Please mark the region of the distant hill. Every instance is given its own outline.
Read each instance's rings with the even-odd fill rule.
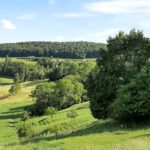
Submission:
[[[32,56],[37,57],[41,57],[68,58],[96,58],[100,57],[100,53],[101,49],[106,49],[106,44],[90,42],[85,42],[81,41],[79,42],[28,42],[12,43],[0,44],[0,57],[6,57],[7,55],[10,57],[28,57]]]

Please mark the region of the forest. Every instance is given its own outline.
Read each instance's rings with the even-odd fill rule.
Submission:
[[[100,55],[100,50],[102,49],[106,49],[106,44],[90,42],[84,42],[80,41],[82,42],[28,42],[12,43],[0,44],[0,56],[2,57],[6,57],[7,55],[10,57],[45,57],[64,58],[70,58],[74,59],[85,58],[98,58]]]

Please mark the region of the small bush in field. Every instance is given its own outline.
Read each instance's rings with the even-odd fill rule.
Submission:
[[[26,130],[25,123],[23,122],[21,123],[20,123],[17,129],[17,133],[19,137],[25,137],[26,135]]]
[[[34,121],[30,122],[32,121],[27,121],[19,123],[18,127],[17,128],[17,132],[19,137],[33,137],[41,135],[40,134],[40,130],[39,132],[38,128],[36,128],[38,123]]]
[[[9,90],[9,94],[12,95],[18,94],[16,93],[21,89],[21,85],[18,83],[14,84],[13,84]]]
[[[52,119],[53,115],[55,115],[57,113],[57,109],[53,107],[49,107],[45,110],[45,114],[52,116],[51,117]]]
[[[78,116],[77,111],[75,110],[71,110],[67,113],[67,117],[73,120],[74,119]]]
[[[30,118],[29,111],[28,113],[27,111],[23,113],[23,117],[22,117],[21,121],[25,121],[29,119]]]

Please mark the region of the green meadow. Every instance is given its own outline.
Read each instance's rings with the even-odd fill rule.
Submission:
[[[29,96],[31,91],[35,88],[35,86],[42,82],[48,82],[45,80],[39,81],[35,81],[22,83],[21,87],[21,91],[17,94],[13,96],[8,96],[8,91],[12,83],[11,79],[4,78],[0,78],[4,82],[8,84],[4,85],[0,85],[0,91],[1,95],[0,106],[0,150],[48,150],[50,149],[55,150],[150,150],[150,122],[142,122],[137,125],[131,123],[125,127],[122,127],[122,125],[110,119],[104,120],[97,120],[92,117],[89,107],[89,103],[87,102],[75,105],[67,109],[58,112],[52,118],[48,114],[41,117],[33,117],[26,121],[28,123],[33,122],[34,126],[33,128],[36,135],[33,137],[32,135],[25,138],[18,138],[17,131],[17,127],[20,121],[20,119],[24,111],[24,108],[32,104],[33,102]],[[64,125],[64,123],[67,127],[63,133],[58,134],[56,137],[55,134],[48,133],[40,134],[52,127]],[[77,111],[78,116],[74,119],[67,118],[67,112],[73,109]]]

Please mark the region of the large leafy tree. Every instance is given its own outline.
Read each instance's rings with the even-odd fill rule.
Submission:
[[[43,114],[46,108],[51,107],[57,108],[59,110],[66,108],[74,104],[80,103],[83,95],[85,91],[83,86],[80,82],[73,80],[65,79],[61,79],[63,80],[60,80],[55,83],[53,82],[41,84],[36,87],[34,91],[32,91],[31,97],[34,98],[35,102],[34,108],[32,112],[30,112],[34,115],[39,115]]]
[[[129,84],[122,86],[121,87],[117,92],[117,98],[111,107],[112,107],[112,117],[118,120],[125,121],[138,121],[145,120],[150,118],[150,66],[145,67],[137,76],[133,78]]]
[[[90,98],[90,106],[92,113],[95,118],[104,118],[108,117],[109,113],[109,107],[110,105],[116,97],[116,91],[120,85],[128,84],[132,77],[134,77],[137,73],[141,72],[140,71],[148,61],[150,57],[150,43],[149,39],[144,37],[143,33],[140,31],[133,30],[128,34],[123,33],[125,32],[119,32],[114,38],[110,37],[108,40],[107,50],[102,52],[101,53],[101,58],[97,60],[97,66],[94,71],[90,74],[88,81],[88,86],[87,86],[89,98]]]

